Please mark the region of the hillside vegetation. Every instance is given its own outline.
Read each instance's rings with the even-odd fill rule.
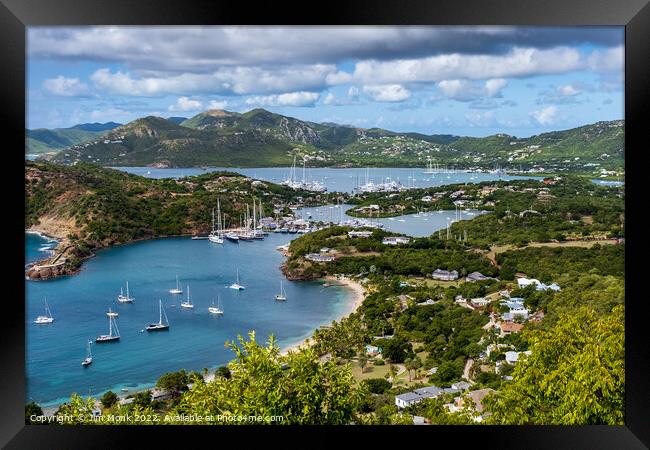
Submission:
[[[245,113],[211,110],[182,121],[178,118],[144,117],[112,130],[100,139],[94,138],[88,142],[71,144],[52,159],[67,164],[90,162],[112,166],[140,166],[185,167],[206,165],[230,167],[257,167],[290,165],[295,155],[312,166],[342,166],[424,167],[430,159],[435,164],[460,168],[492,168],[496,165],[512,169],[533,169],[541,171],[570,171],[610,176],[622,173],[624,157],[624,121],[601,122],[569,130],[552,132],[526,138],[520,138],[503,134],[479,138],[394,132],[377,128],[366,129],[329,123],[319,124],[277,114],[261,109],[255,109]]]

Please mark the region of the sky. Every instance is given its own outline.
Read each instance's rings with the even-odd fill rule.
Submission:
[[[331,26],[312,27],[284,26],[176,26],[154,27],[100,26],[96,27],[29,27],[27,33],[27,128],[64,128],[81,123],[114,121],[122,124],[145,116],[190,117],[210,108],[241,112],[259,108],[313,122],[332,122],[364,128],[379,127],[394,131],[479,136],[501,133],[525,137],[548,131],[567,129],[604,120],[624,119],[624,27]]]

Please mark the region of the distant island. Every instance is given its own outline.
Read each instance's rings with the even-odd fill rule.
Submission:
[[[568,130],[551,132],[525,138],[499,134],[481,138],[394,132],[378,128],[367,129],[329,123],[313,123],[259,109],[254,109],[243,114],[222,110],[209,110],[190,118],[147,116],[122,125],[109,123],[101,130],[81,125],[67,129],[45,130],[27,130],[26,152],[34,154],[43,152],[43,148],[50,149],[43,157],[55,162],[67,164],[86,162],[107,166],[196,167],[205,166],[228,167],[278,167],[291,165],[295,156],[311,167],[424,167],[428,165],[451,166],[459,169],[499,167],[508,170],[535,170],[549,173],[560,171],[606,177],[622,177],[624,173],[624,121],[604,121]]]

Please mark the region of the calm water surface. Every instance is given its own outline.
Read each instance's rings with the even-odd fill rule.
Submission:
[[[345,169],[323,168],[308,168],[305,172],[305,179],[322,182],[329,191],[352,192],[357,185],[366,183],[366,179],[375,183],[383,182],[387,177],[400,182],[406,187],[420,188],[458,183],[478,183],[482,181],[524,179],[530,178],[537,179],[539,177],[500,175],[485,173],[475,173],[461,172],[446,174],[423,174],[423,168],[373,168],[365,169],[355,168]],[[136,167],[115,167],[117,169],[143,176],[154,178],[174,178],[197,175],[219,170],[232,171],[257,179],[278,183],[288,178],[291,168],[287,167],[271,168],[162,168]],[[302,169],[296,167],[296,178],[302,179]]]
[[[289,242],[295,235],[272,234],[263,241],[218,244],[187,238],[170,238],[133,243],[101,251],[85,263],[82,271],[77,275],[45,281],[27,281],[26,322],[27,401],[33,400],[47,406],[67,398],[73,392],[97,395],[109,389],[148,387],[167,371],[213,368],[232,359],[233,354],[223,343],[253,330],[257,331],[258,340],[265,340],[273,333],[282,347],[298,342],[311,335],[314,329],[342,315],[349,303],[349,291],[340,287],[324,288],[320,282],[288,282],[278,269],[284,258],[275,247]],[[105,314],[109,307],[118,312],[117,323],[121,336],[119,343],[92,344],[93,364],[85,368],[80,364],[85,356],[87,341],[108,332],[108,318]],[[142,331],[148,323],[158,322],[160,298],[163,302],[171,327],[168,332],[148,333]],[[36,235],[27,235],[27,256],[36,259],[43,256],[39,251],[48,241]],[[32,324],[33,319],[44,312],[45,296],[55,319],[51,325]],[[115,299],[127,280],[135,300],[133,304],[120,304]],[[207,309],[219,294],[225,312],[224,316],[212,316]],[[178,273],[185,294],[175,296],[167,292],[174,284]],[[186,297],[188,283],[195,309],[180,308],[180,301]],[[245,290],[239,292],[226,287],[235,281],[237,267]],[[279,292],[281,278],[288,298],[287,302],[276,302],[273,296]]]

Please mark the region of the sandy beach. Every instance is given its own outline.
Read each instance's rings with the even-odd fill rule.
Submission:
[[[358,282],[346,277],[338,278],[332,276],[328,276],[323,279],[330,283],[337,283],[338,285],[342,285],[347,289],[351,290],[353,294],[351,299],[340,316],[332,320],[339,321],[356,311],[362,303],[365,297],[366,289]],[[289,351],[294,350],[311,345],[310,338],[308,338],[300,342],[295,343],[281,349],[281,354],[285,356]]]

